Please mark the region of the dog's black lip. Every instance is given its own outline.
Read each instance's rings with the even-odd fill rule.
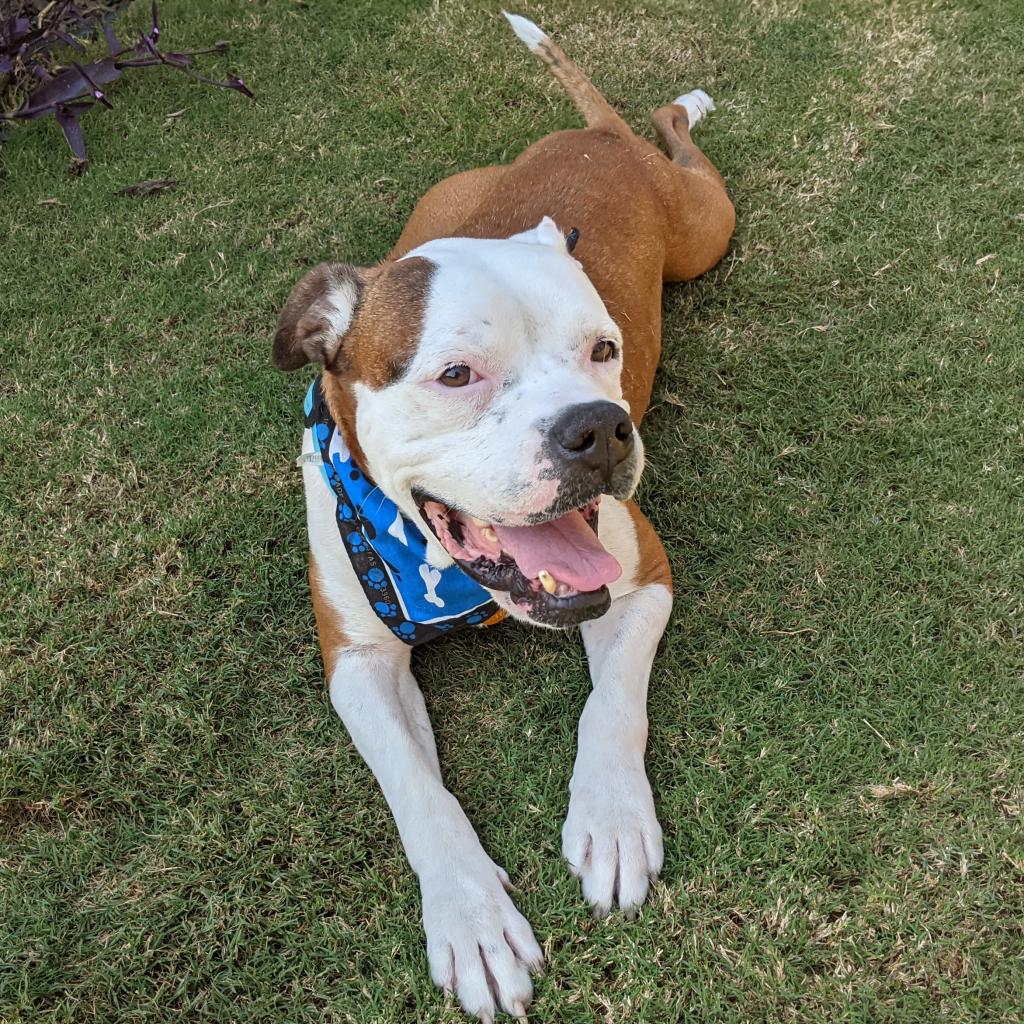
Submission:
[[[513,601],[529,615],[533,622],[558,628],[569,628],[601,616],[607,612],[611,603],[611,595],[607,586],[603,586],[597,590],[578,593],[569,597],[561,598],[547,594],[545,590],[535,591],[531,588],[519,599],[514,589],[511,594]]]
[[[497,561],[481,558],[470,561],[454,558],[459,567],[471,578],[489,590],[508,592],[513,602],[522,609],[537,623],[557,628],[569,628],[605,614],[612,602],[607,585],[593,591],[581,592],[565,597],[548,594],[544,589],[536,590],[511,558],[503,557]],[[433,524],[425,511],[425,503],[433,502],[468,515],[465,511],[416,487],[411,493],[421,516],[433,535],[440,541]],[[597,535],[599,508],[587,521]]]

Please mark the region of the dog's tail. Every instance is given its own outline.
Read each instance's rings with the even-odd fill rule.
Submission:
[[[588,127],[602,125],[628,129],[625,123],[600,92],[574,62],[534,23],[526,18],[503,11],[517,37],[550,68],[553,74],[566,91],[583,116]]]

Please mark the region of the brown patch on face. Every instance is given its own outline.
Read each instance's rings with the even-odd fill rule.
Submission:
[[[425,258],[415,257],[397,262],[384,263],[366,273],[364,286],[353,322],[332,359],[326,364],[323,379],[325,397],[329,408],[356,463],[366,471],[366,459],[356,433],[356,396],[354,386],[356,381],[376,390],[393,383],[402,375],[416,351],[422,334],[423,318],[430,285],[436,265]]]
[[[340,652],[350,643],[343,629],[342,618],[329,602],[324,591],[314,556],[310,550],[309,559],[309,578],[313,604],[322,656],[327,680],[331,678]]]
[[[367,460],[359,442],[356,431],[356,413],[357,399],[351,382],[329,369],[325,369],[322,379],[324,396],[332,418],[335,422],[355,463],[365,472],[367,471]]]
[[[670,566],[661,541],[656,532],[635,501],[631,500],[625,503],[633,523],[638,547],[638,562],[634,582],[638,587],[653,584],[662,584],[671,592],[673,588]]]
[[[400,261],[382,264],[374,269],[373,275],[363,291],[354,321],[339,351],[344,360],[344,372],[354,380],[358,380],[375,390],[395,382],[402,374],[415,353],[422,333],[423,319],[429,288],[436,265],[421,256]]]

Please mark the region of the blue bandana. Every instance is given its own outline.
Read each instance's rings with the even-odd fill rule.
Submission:
[[[462,627],[496,622],[505,617],[486,590],[455,565],[441,571],[426,561],[426,537],[356,465],[328,409],[319,376],[309,387],[305,400],[305,425],[311,429],[320,455],[323,478],[337,499],[336,517],[343,544],[372,609],[399,639],[413,646]]]

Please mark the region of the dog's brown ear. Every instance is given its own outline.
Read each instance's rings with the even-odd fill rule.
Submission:
[[[334,361],[346,333],[353,322],[368,274],[368,269],[339,263],[321,263],[305,275],[293,289],[281,313],[273,345],[272,360],[275,367],[286,371],[296,369],[310,362],[319,362],[327,365]]]

